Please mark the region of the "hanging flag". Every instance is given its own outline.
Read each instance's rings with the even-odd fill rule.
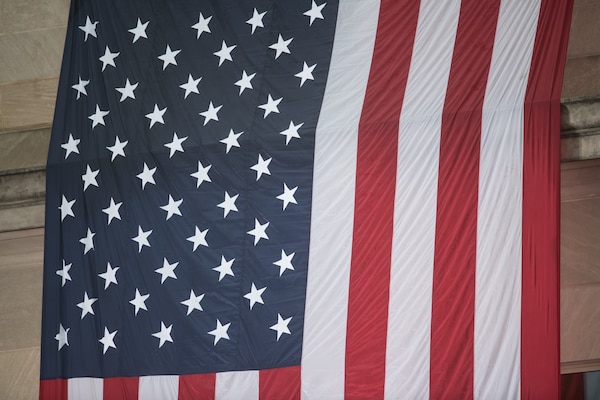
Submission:
[[[568,1],[384,0],[272,1],[72,1],[48,161],[40,399],[137,398],[141,399],[422,398],[559,398],[558,251],[559,99],[572,3]]]

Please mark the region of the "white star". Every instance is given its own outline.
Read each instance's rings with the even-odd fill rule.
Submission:
[[[105,354],[108,349],[112,347],[116,349],[116,347],[114,343],[114,337],[118,331],[116,330],[110,333],[106,326],[104,329],[104,336],[100,339],[98,341],[103,344],[103,354]]]
[[[169,158],[170,158],[178,151],[183,153],[184,151],[182,145],[182,144],[186,139],[187,141],[187,137],[185,137],[179,138],[175,132],[174,133],[172,142],[166,143],[164,146],[170,149],[170,153]]]
[[[224,339],[229,340],[230,338],[227,332],[229,327],[231,323],[228,323],[224,325],[223,326],[218,318],[216,321],[216,328],[213,330],[207,333],[214,336],[214,343],[215,347],[216,345],[220,339]]]
[[[105,54],[101,57],[98,59],[103,63],[102,70],[103,72],[108,64],[116,68],[115,61],[114,61],[116,57],[120,55],[120,52],[112,53],[107,45],[105,49]]]
[[[124,147],[128,144],[128,141],[121,142],[118,136],[116,136],[115,140],[115,144],[112,146],[107,146],[106,148],[112,153],[111,157],[111,161],[115,161],[114,160],[118,155],[125,157]]]
[[[284,320],[280,314],[278,312],[278,320],[276,324],[270,327],[270,329],[275,330],[277,333],[277,341],[279,340],[283,333],[290,334],[291,336],[291,333],[288,327],[289,322],[291,321],[292,317],[290,317]]]
[[[110,263],[107,263],[107,267],[106,272],[98,274],[99,277],[105,280],[105,284],[104,289],[106,290],[112,282],[113,283],[117,285],[118,285],[118,283],[116,277],[116,272],[121,268],[117,266],[117,267],[113,268],[111,267]]]
[[[250,310],[252,310],[253,306],[257,303],[264,304],[262,297],[263,292],[266,290],[266,287],[259,289],[258,290],[253,282],[251,286],[251,291],[243,296],[244,298],[248,299],[250,303],[249,304]]]
[[[200,37],[203,32],[211,33],[209,26],[209,23],[213,16],[209,16],[205,19],[202,13],[200,13],[198,23],[192,25],[192,28],[197,30],[197,39]]]
[[[322,5],[317,5],[313,0],[312,3],[311,9],[303,13],[303,15],[310,17],[309,27],[310,26],[311,26],[313,22],[317,19],[324,19],[324,18],[321,11],[325,7],[326,3],[320,4]]]
[[[109,206],[106,208],[101,210],[107,215],[108,221],[107,223],[109,226],[113,218],[115,218],[119,220],[121,220],[121,215],[120,217],[119,209],[123,203],[122,202],[116,203],[115,203],[113,198],[111,197]]]
[[[269,93],[267,103],[258,106],[264,110],[264,119],[272,112],[279,113],[278,105],[282,100],[284,98],[280,98],[276,100],[273,99]]]
[[[266,233],[266,230],[269,225],[269,221],[264,224],[260,224],[258,220],[255,218],[255,228],[247,232],[250,235],[254,236],[254,246],[258,243],[261,238],[264,239],[268,240],[269,239]]]
[[[253,12],[253,16],[245,22],[252,26],[252,34],[254,33],[256,28],[259,27],[264,27],[262,20],[267,11],[260,13],[257,12],[256,8],[254,8]]]
[[[87,41],[89,35],[91,35],[96,38],[97,38],[96,29],[96,25],[98,24],[98,20],[92,23],[89,17],[90,16],[86,16],[86,20],[85,25],[79,26],[79,29],[83,31],[85,35],[84,41]]]
[[[94,315],[95,315],[92,306],[98,299],[96,298],[89,298],[87,292],[84,292],[84,300],[76,305],[82,310],[81,319],[83,319],[88,313]]]
[[[204,311],[200,303],[202,300],[204,296],[204,294],[200,294],[199,296],[196,296],[193,290],[191,290],[189,299],[185,300],[180,303],[187,306],[187,315],[188,315],[194,310]]]
[[[215,55],[219,57],[219,66],[221,66],[224,61],[227,60],[232,61],[231,53],[232,51],[236,46],[237,45],[227,46],[226,41],[222,41],[222,46],[220,50],[216,52],[212,53]]]
[[[62,325],[63,324],[59,324],[59,331],[56,335],[54,339],[58,341],[58,350],[61,350],[64,345],[65,345],[69,346],[68,339],[68,333],[70,329],[70,328],[65,329]]]
[[[187,83],[181,84],[179,87],[185,90],[184,98],[187,98],[190,93],[194,93],[199,94],[198,85],[201,80],[202,80],[202,76],[197,79],[193,79],[192,75],[190,74],[189,74]]]
[[[242,78],[233,84],[240,87],[239,95],[241,95],[245,89],[253,89],[252,85],[251,80],[255,77],[256,73],[250,74],[252,75],[247,75],[246,70],[242,70]]]
[[[250,169],[256,171],[257,175],[256,180],[258,181],[262,175],[263,174],[271,175],[270,171],[268,167],[270,163],[272,159],[273,158],[263,159],[261,154],[259,154],[257,164],[253,165]]]
[[[226,154],[229,152],[232,147],[240,147],[240,145],[238,141],[238,139],[244,132],[235,133],[231,128],[228,135],[229,136],[219,141],[222,143],[226,144]]]
[[[129,80],[130,79],[126,79],[126,82],[124,87],[120,88],[115,88],[117,91],[121,93],[120,103],[121,102],[122,102],[128,98],[135,99],[137,99],[135,97],[134,90],[138,87],[139,83],[139,82],[132,85]]]
[[[86,254],[89,250],[94,249],[93,238],[95,235],[88,227],[86,236],[82,238],[78,241],[84,245],[84,254]]]
[[[287,186],[284,182],[284,186],[283,188],[284,192],[278,196],[276,198],[282,201],[283,203],[283,210],[287,209],[286,208],[290,203],[297,204],[297,202],[294,196],[295,193],[298,188],[297,186],[291,189],[287,187]]]
[[[76,100],[79,100],[81,94],[83,94],[87,96],[87,92],[86,87],[89,83],[91,81],[87,80],[82,80],[80,75],[79,78],[79,82],[76,84],[71,87],[77,91]]]
[[[309,67],[306,63],[305,61],[303,64],[303,70],[298,73],[293,76],[295,76],[301,79],[300,86],[301,87],[302,87],[306,80],[314,80],[313,74],[312,73],[317,64],[315,64]]]
[[[291,120],[288,128],[280,133],[282,135],[286,136],[286,145],[288,145],[292,138],[300,138],[300,136],[298,132],[298,129],[302,127],[304,123],[301,123],[297,125],[294,124]]]
[[[67,264],[66,263],[64,259],[62,261],[62,269],[56,271],[56,274],[62,278],[62,282],[61,287],[65,287],[64,286],[67,280],[72,281],[71,276],[70,278],[69,269],[70,271],[72,265],[71,263]]]
[[[66,153],[65,155],[65,159],[67,159],[70,154],[73,153],[79,154],[79,151],[78,146],[80,142],[80,139],[74,139],[71,133],[69,133],[69,138],[67,142],[60,145],[64,149],[65,149]]]
[[[70,201],[69,202],[63,194],[62,198],[62,202],[60,207],[58,207],[61,212],[61,221],[63,221],[64,220],[66,216],[70,216],[75,217],[75,216],[72,210],[72,207],[76,201],[76,199]]]
[[[199,160],[198,165],[198,171],[194,173],[193,173],[189,175],[197,179],[197,189],[204,182],[211,182],[211,180],[208,174],[208,173],[212,166],[212,165],[208,164],[205,168]]]
[[[195,234],[192,236],[185,239],[193,243],[193,251],[197,251],[196,250],[199,245],[202,245],[206,247],[210,247],[209,246],[206,240],[206,235],[208,231],[208,229],[203,230],[205,231],[200,231],[198,227],[196,225],[195,230]]]
[[[224,256],[222,256],[220,265],[212,269],[215,271],[219,272],[219,283],[226,275],[235,276],[232,270],[232,266],[234,261],[235,261],[235,258],[234,258],[230,260],[226,260]]]
[[[132,44],[133,43],[134,43],[141,37],[148,39],[147,38],[146,30],[149,23],[149,21],[142,23],[140,19],[138,17],[136,27],[128,30],[128,32],[132,33],[134,35]]]
[[[289,49],[288,47],[291,42],[292,42],[293,38],[287,39],[289,40],[284,40],[281,35],[280,33],[278,36],[278,41],[268,47],[276,51],[275,58],[276,59],[283,53],[291,54]]]
[[[236,201],[239,195],[239,194],[234,195],[236,196],[231,197],[226,190],[225,194],[225,198],[223,202],[218,204],[217,207],[223,208],[224,212],[224,219],[228,215],[230,211],[238,211],[236,204],[235,206],[235,201]]]
[[[150,170],[145,162],[144,164],[143,171],[137,175],[135,176],[138,177],[141,181],[142,189],[144,189],[147,183],[156,184],[154,179],[153,176],[156,171],[156,167],[151,169]]]
[[[167,44],[165,53],[162,55],[158,56],[159,59],[163,61],[163,70],[165,70],[167,66],[171,64],[173,65],[177,65],[177,63],[175,57],[182,51],[180,50],[171,50],[170,46],[168,45]]]
[[[292,254],[287,255],[283,249],[281,252],[281,256],[280,260],[277,261],[272,264],[276,265],[280,267],[280,275],[281,277],[284,272],[284,271],[288,269],[290,270],[294,270],[294,266],[292,264],[292,260],[295,254],[295,252],[291,253]]]
[[[138,252],[141,252],[143,246],[152,247],[149,243],[148,238],[152,232],[152,230],[147,231],[143,231],[141,227],[142,226],[138,226],[138,234],[137,236],[132,238],[132,240],[138,243]]]
[[[171,331],[173,326],[172,324],[167,328],[164,323],[165,322],[161,321],[161,327],[160,331],[152,334],[152,336],[153,336],[159,339],[159,343],[158,347],[161,348],[166,341],[173,343],[173,341],[171,335]]]
[[[105,124],[104,117],[109,114],[109,111],[102,111],[99,107],[97,104],[96,107],[95,113],[87,117],[92,121],[92,129],[93,129],[99,124],[105,126]]]
[[[171,265],[165,257],[163,260],[163,265],[162,267],[155,270],[155,272],[161,275],[161,284],[163,284],[167,278],[171,277],[169,278],[177,279],[177,277],[174,272],[175,268],[178,266],[179,262],[176,262],[172,264]]]
[[[145,115],[146,118],[150,119],[150,126],[148,127],[152,128],[155,123],[165,124],[164,123],[163,115],[166,113],[167,107],[163,108],[162,110],[158,108],[157,103],[156,105],[155,103],[153,112],[150,113]]]
[[[84,184],[84,192],[91,185],[98,187],[98,184],[96,178],[99,172],[99,170],[91,170],[90,166],[88,165],[87,164],[86,173],[82,175],[82,179]]]
[[[134,314],[137,315],[138,311],[141,309],[148,311],[145,302],[151,294],[141,295],[138,289],[136,287],[136,291],[134,299],[130,300],[129,303],[133,305],[135,308]]]
[[[160,206],[160,208],[167,212],[166,220],[169,220],[173,215],[177,215],[182,216],[181,212],[180,212],[179,208],[183,201],[183,199],[177,200],[179,201],[174,201],[174,200],[171,195],[169,195],[169,199],[167,204],[163,206]]]
[[[218,106],[219,107],[214,107],[212,101],[209,103],[209,107],[207,111],[199,113],[200,115],[204,116],[205,120],[203,125],[205,126],[210,120],[219,121],[218,116],[217,114],[222,107],[222,105]]]

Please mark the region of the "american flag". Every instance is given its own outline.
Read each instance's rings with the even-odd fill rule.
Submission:
[[[342,398],[552,398],[558,396],[558,103],[572,3],[558,0],[435,1],[361,0],[244,1],[72,0],[47,169],[47,199],[40,399],[138,398],[143,399],[229,398],[233,399]]]

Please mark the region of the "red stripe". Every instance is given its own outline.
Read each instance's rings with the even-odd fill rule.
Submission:
[[[572,0],[542,0],[525,102],[523,170],[523,240],[521,339],[521,398],[557,399],[560,392],[559,361],[559,284],[560,158],[560,106],[559,99],[562,83],[572,8]]]
[[[65,379],[54,379],[52,380],[41,380],[40,385],[39,400],[68,400],[68,381]]]
[[[345,370],[345,398],[383,398],[385,373],[385,362],[390,270],[398,139],[399,118],[406,86],[419,10],[419,0],[382,0],[371,68],[359,126],[357,154],[357,167],[353,243],[349,290]]]
[[[300,399],[300,384],[301,370],[300,366],[290,367],[266,370],[261,370],[259,373],[259,400],[272,400],[287,399],[291,400]]]
[[[103,398],[109,400],[138,400],[139,381],[139,377],[117,377],[115,378],[105,378],[103,381]]]
[[[430,366],[430,397],[434,399],[459,398],[464,399],[473,398],[474,342],[474,310],[479,166],[482,111],[493,47],[500,1],[466,0],[462,1],[441,126],[437,214],[433,277]]]
[[[195,374],[193,375],[183,375],[179,377],[179,383],[178,400],[215,400],[216,374]]]

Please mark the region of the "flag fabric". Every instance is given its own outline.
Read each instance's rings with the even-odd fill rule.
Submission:
[[[40,398],[45,399],[276,399],[557,398],[559,394],[559,101],[572,2],[557,0],[477,0],[201,1],[73,1],[71,8],[48,160]]]

